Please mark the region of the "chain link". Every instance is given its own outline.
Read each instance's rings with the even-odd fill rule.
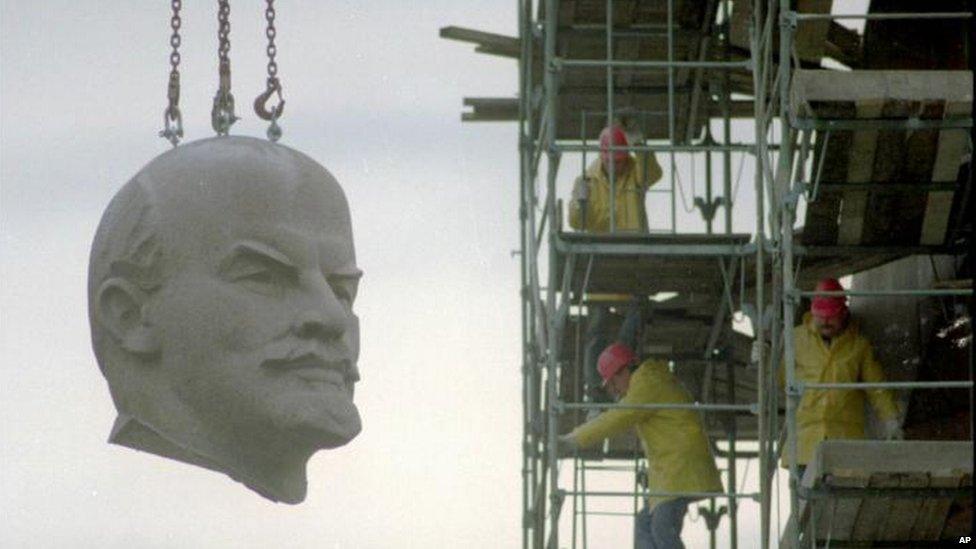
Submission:
[[[267,22],[266,35],[268,42],[266,49],[268,59],[267,70],[269,78],[276,77],[278,69],[276,61],[277,48],[275,43],[276,33],[275,20],[276,12],[274,6],[274,0],[267,0],[267,7],[265,11],[265,17]]]
[[[219,87],[214,97],[211,115],[212,126],[218,135],[227,135],[231,125],[239,119],[234,113],[234,98],[231,92],[231,73],[229,53],[230,49],[230,24],[229,20],[230,12],[229,0],[218,0],[218,49],[219,71]]]
[[[277,48],[275,43],[276,33],[275,21],[276,13],[274,6],[274,0],[266,0],[265,18],[267,22],[266,33],[267,41],[266,52],[268,58],[267,69],[267,80],[266,89],[254,100],[254,110],[258,117],[271,122],[267,131],[267,138],[275,143],[281,137],[282,131],[277,122],[283,112],[285,102],[282,95],[282,89],[280,81],[277,76],[278,68],[276,61]],[[277,95],[278,104],[270,109],[266,104],[272,95]]]
[[[180,15],[182,4],[181,0],[171,0],[172,15],[170,22],[171,29],[170,44],[172,48],[169,58],[171,68],[169,78],[167,94],[168,104],[164,112],[164,128],[159,132],[159,136],[165,138],[176,148],[183,135],[182,115],[179,108],[180,90],[180,79],[179,66],[181,59],[179,48],[181,44],[181,37],[180,32],[182,21]]]

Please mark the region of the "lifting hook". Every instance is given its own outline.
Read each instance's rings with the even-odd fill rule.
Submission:
[[[257,116],[266,121],[272,121],[276,120],[282,115],[285,104],[282,94],[281,85],[277,78],[269,78],[266,90],[257,96],[254,102],[254,109]],[[278,104],[269,110],[267,104],[271,96],[277,94]]]

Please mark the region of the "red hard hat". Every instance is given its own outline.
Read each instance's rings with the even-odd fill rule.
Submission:
[[[835,317],[847,311],[846,296],[813,296],[811,304],[811,313],[815,316],[823,318],[830,318]],[[826,278],[817,283],[816,291],[843,291],[844,288],[836,278]]]
[[[609,167],[609,146],[620,146],[624,147],[628,146],[628,141],[626,135],[623,130],[619,125],[614,124],[603,129],[599,136],[601,154],[601,158],[605,166]],[[617,163],[623,163],[628,159],[629,153],[624,150],[614,151],[614,161]]]
[[[634,352],[630,347],[623,343],[617,342],[607,347],[599,356],[597,369],[603,381],[603,385],[606,386],[610,379],[622,369],[636,362],[637,358]]]

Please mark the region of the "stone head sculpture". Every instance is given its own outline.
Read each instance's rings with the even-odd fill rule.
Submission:
[[[154,159],[116,194],[103,216],[92,246],[89,271],[89,313],[95,353],[119,414],[109,441],[225,473],[269,499],[290,503],[303,502],[307,490],[306,463],[316,450],[341,446],[359,434],[361,425],[352,390],[358,380],[359,324],[352,307],[361,273],[356,266],[349,211],[345,196],[333,176],[309,157],[289,148],[251,137],[217,137],[183,145]]]

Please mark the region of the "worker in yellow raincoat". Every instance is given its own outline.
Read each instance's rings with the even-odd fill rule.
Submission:
[[[641,153],[635,156],[626,151],[610,151],[610,147],[628,147],[628,140],[623,129],[616,124],[603,129],[599,137],[600,155],[575,182],[569,208],[569,223],[574,229],[597,233],[610,232],[610,204],[611,188],[610,173],[612,152],[614,199],[614,232],[647,232],[648,226],[645,204],[645,192],[662,177],[662,170],[652,152]]]
[[[574,229],[595,233],[608,233],[610,226],[611,163],[614,175],[614,231],[626,233],[646,233],[648,226],[645,204],[646,190],[661,178],[662,171],[652,152],[640,153],[635,156],[626,151],[611,151],[609,147],[626,147],[630,143],[622,127],[615,124],[602,129],[599,137],[600,155],[588,168],[585,175],[576,180],[569,209],[569,223]],[[635,348],[641,321],[640,297],[633,298],[625,294],[590,294],[586,295],[588,319],[584,342],[584,379],[585,391],[591,401],[609,401],[608,396],[602,391],[597,369],[597,358],[605,347],[616,340]],[[609,328],[611,303],[623,304],[629,301],[624,320],[615,337]]]
[[[851,316],[844,296],[814,296],[810,311],[804,315],[802,324],[794,328],[796,380],[809,383],[885,382],[885,376],[868,339],[859,332],[857,323]],[[885,439],[901,439],[903,435],[899,419],[899,410],[893,395],[889,390],[881,389],[856,390],[844,389],[840,390],[805,390],[797,412],[798,442],[797,464],[804,468],[809,463],[819,442],[826,439],[859,439],[865,437],[865,396],[882,422],[882,434]],[[844,291],[838,279],[829,278],[819,282],[815,291]],[[783,467],[789,465],[789,448],[783,452]]]
[[[608,410],[559,438],[561,454],[601,443],[605,439],[634,428],[642,443],[648,462],[648,489],[653,493],[681,493],[722,492],[723,488],[699,413],[689,409],[636,409],[617,408]],[[609,390],[620,399],[620,404],[691,403],[693,399],[677,380],[663,361],[651,359],[638,365],[636,354],[627,346],[617,341],[601,353],[598,366],[599,372]],[[683,548],[680,536],[683,520],[689,503],[702,497],[652,496],[635,520],[635,548]]]

